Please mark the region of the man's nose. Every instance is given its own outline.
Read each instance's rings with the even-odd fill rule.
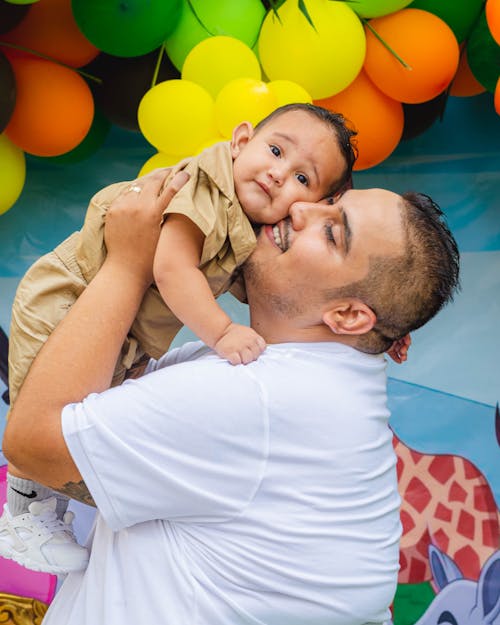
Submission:
[[[293,230],[301,230],[309,223],[319,219],[330,218],[334,218],[338,211],[335,207],[330,204],[321,201],[316,203],[306,202],[296,202],[290,207],[289,214],[292,221]]]

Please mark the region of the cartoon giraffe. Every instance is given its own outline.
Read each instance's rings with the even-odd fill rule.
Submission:
[[[428,548],[432,542],[457,563],[465,577],[477,580],[486,561],[500,546],[499,513],[491,490],[485,478],[470,461],[458,456],[422,454],[407,447],[394,435],[393,443],[397,457],[398,487],[402,499],[401,514],[403,533],[400,545],[400,562],[399,583],[417,583],[432,579],[428,556]]]

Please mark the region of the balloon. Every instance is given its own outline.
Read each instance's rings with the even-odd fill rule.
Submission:
[[[485,7],[485,10],[488,27],[496,43],[500,45],[500,0],[487,0]]]
[[[489,91],[493,93],[495,90],[500,67],[500,47],[494,39],[488,27],[484,11],[480,16],[468,40],[467,45],[468,62],[471,70],[478,82],[482,85]]]
[[[299,83],[314,99],[324,98],[341,91],[352,82],[361,69],[365,54],[365,36],[360,19],[346,3],[323,0],[308,0],[307,5],[308,12],[316,28],[313,28],[299,8],[296,0],[287,0],[278,10],[279,20],[271,10],[264,21],[259,38],[259,55],[263,69],[270,80],[284,79]]]
[[[494,95],[494,107],[497,114],[500,115],[500,76],[497,82]]]
[[[258,59],[252,50],[245,44],[236,38],[224,36],[216,36],[205,39],[199,43],[190,51],[185,60],[182,69],[182,78],[192,81],[202,86],[215,98],[222,87],[231,80],[242,77],[251,78],[257,80],[261,80],[261,71]]]
[[[268,82],[268,87],[274,95],[276,99],[276,107],[294,103],[312,103],[312,98],[308,92],[302,87],[296,83],[286,80],[277,80]]]
[[[428,101],[446,89],[456,72],[459,60],[459,48],[456,38],[447,24],[431,13],[417,9],[404,9],[396,13],[371,20],[367,27],[367,48],[364,68],[372,81],[386,94],[396,100],[412,104]],[[370,28],[374,29],[378,34],[402,59],[411,69],[404,67],[392,53],[374,35]]]
[[[171,79],[177,79],[180,75],[161,48],[145,55],[128,58],[114,56],[101,53],[94,61],[84,68],[86,72],[100,79],[100,84],[89,80],[89,85],[94,95],[96,103],[112,123],[128,130],[139,131],[137,112],[140,100],[151,87],[160,53],[162,55],[156,82],[161,82]]]
[[[40,156],[56,156],[72,150],[80,143],[88,132],[92,123],[94,112],[94,104],[91,92],[85,81],[76,71],[43,59],[11,56],[10,58],[14,71],[17,89],[16,105],[5,132],[11,141],[26,152]]]
[[[111,126],[110,122],[99,109],[95,109],[93,121],[91,126],[87,134],[81,142],[72,150],[59,156],[50,157],[51,161],[59,163],[75,163],[83,161],[95,153],[103,144],[109,132]]]
[[[15,106],[16,96],[16,89],[14,73],[10,63],[4,54],[0,50],[0,132],[3,132],[12,115]]]
[[[72,0],[72,5],[74,17],[83,34],[100,50],[113,55],[127,57],[143,55],[160,46],[174,29],[180,17],[181,0],[150,0],[146,2],[139,0],[124,2],[118,2],[114,0]]]
[[[257,40],[260,28],[266,12],[260,0],[196,0],[182,0],[181,17],[175,29],[166,40],[166,49],[169,56],[176,67],[181,70],[188,53],[201,41],[209,37],[221,35],[230,36],[240,40],[252,49]]]
[[[447,23],[454,33],[459,43],[466,39],[483,6],[484,0],[468,0],[464,1],[450,0],[413,0],[409,8],[422,9],[434,14]]]
[[[162,152],[157,152],[146,161],[143,165],[138,174],[138,177],[142,176],[156,169],[165,167],[169,167],[175,165],[180,159],[179,155],[166,154]]]
[[[248,121],[255,125],[274,110],[277,106],[275,97],[272,92],[264,82],[245,78],[239,78],[228,83],[220,90],[215,102],[215,114],[217,127],[220,134],[225,138],[231,137],[234,127],[243,121]]]
[[[0,195],[0,215],[6,212],[16,202],[20,195],[24,186],[26,173],[25,156],[22,150],[12,143],[5,134],[0,134],[0,187],[3,191]]]
[[[469,66],[467,52],[465,46],[461,52],[459,64],[456,74],[451,84],[450,91],[450,95],[464,97],[473,96],[485,92],[486,90],[475,78]]]
[[[355,0],[357,1],[352,3],[352,7],[355,12],[362,17],[366,18],[370,18],[382,16],[395,12],[409,5],[412,0]]]
[[[86,64],[98,54],[98,49],[88,41],[76,24],[71,7],[71,0],[44,0],[32,6],[26,16],[18,26],[2,37],[2,41],[20,45],[57,60],[72,67],[80,67]]]
[[[438,118],[442,119],[448,95],[445,91],[432,100],[418,104],[403,104],[404,118],[404,124],[402,140],[409,140],[418,136],[430,128]]]
[[[355,139],[358,150],[358,158],[354,166],[353,170],[361,170],[373,167],[388,157],[398,145],[402,134],[404,121],[403,109],[401,103],[389,98],[372,83],[363,70],[354,81],[342,92],[327,99],[315,100],[314,103],[335,112],[339,112],[343,114],[349,126],[354,128],[358,133]]]
[[[14,28],[25,16],[30,8],[28,5],[20,6],[14,5],[0,0],[0,34],[8,32]]]
[[[159,151],[177,155],[193,154],[198,145],[216,133],[214,106],[214,100],[204,88],[190,81],[180,79],[165,81],[156,85],[143,96],[138,109],[138,121],[140,129],[146,139]]]

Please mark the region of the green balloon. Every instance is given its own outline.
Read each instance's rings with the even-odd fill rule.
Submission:
[[[90,42],[100,50],[109,54],[122,57],[132,57],[146,54],[161,45],[177,25],[181,11],[181,0],[150,0],[146,2],[142,0],[72,0],[72,10],[77,25]]]
[[[442,19],[453,31],[460,44],[470,33],[475,23],[484,4],[484,0],[414,0],[408,8],[422,9],[434,14]]]
[[[487,90],[494,94],[500,70],[500,47],[493,38],[489,29],[486,18],[485,12],[483,10],[467,42],[467,55],[469,66],[476,80]]]
[[[260,28],[266,14],[266,10],[260,0],[196,0],[182,0],[181,16],[176,28],[166,40],[166,52],[174,65],[180,72],[187,54],[201,41],[212,36],[224,35],[233,37],[242,41],[252,49],[257,40]],[[189,7],[190,3],[194,11]]]
[[[368,18],[380,17],[400,10],[406,7],[410,4],[411,0],[356,0],[356,1],[348,3],[348,6],[361,17]]]

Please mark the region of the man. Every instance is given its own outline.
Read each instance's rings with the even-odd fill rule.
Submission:
[[[244,270],[252,326],[265,338],[268,347],[255,363],[234,368],[197,343],[167,355],[142,378],[107,391],[123,338],[152,279],[152,260],[158,233],[157,220],[176,187],[160,192],[163,179],[159,174],[144,182],[141,192],[123,195],[108,212],[106,230],[108,254],[105,264],[38,355],[15,404],[4,438],[4,453],[13,464],[38,481],[81,500],[95,501],[98,511],[88,570],[69,575],[46,616],[45,625],[144,622],[185,625],[287,624],[360,625],[387,621],[397,579],[400,527],[394,454],[386,404],[385,349],[435,314],[451,298],[458,283],[458,250],[434,205],[424,195],[403,197],[384,190],[348,191],[334,204],[294,204],[289,218],[261,230],[256,249]]]

